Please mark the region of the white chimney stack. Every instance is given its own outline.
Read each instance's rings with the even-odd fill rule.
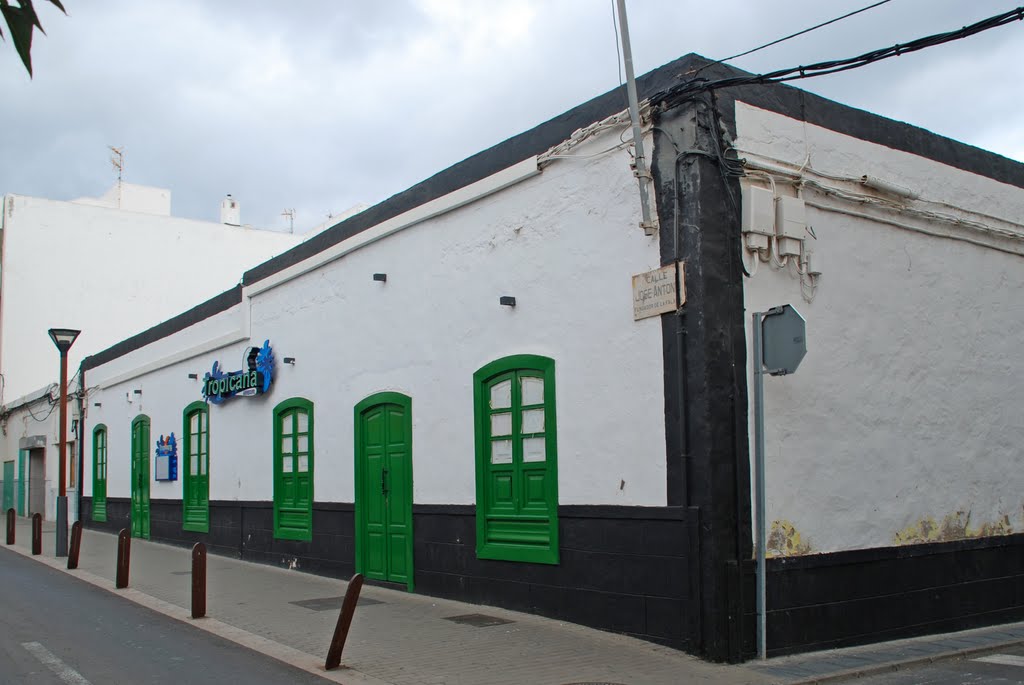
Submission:
[[[240,215],[240,203],[233,198],[230,193],[221,203],[220,222],[223,224],[241,226]]]

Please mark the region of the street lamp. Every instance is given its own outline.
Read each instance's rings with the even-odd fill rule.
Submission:
[[[67,556],[68,538],[68,514],[66,490],[67,391],[67,355],[69,350],[80,332],[79,330],[59,328],[51,328],[48,332],[50,337],[60,352],[60,391],[59,430],[59,491],[57,501],[56,543],[56,556],[61,557]]]

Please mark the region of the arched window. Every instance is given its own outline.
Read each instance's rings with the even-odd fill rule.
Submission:
[[[558,495],[554,360],[534,355],[516,355],[491,362],[474,374],[477,499],[477,556],[481,558],[556,564],[559,560],[558,545]]]
[[[303,398],[292,398],[279,404],[274,410],[274,532],[275,538],[308,541],[312,540],[312,512],[313,490],[314,448],[313,403]]]
[[[188,405],[183,412],[183,499],[182,526],[184,530],[205,533],[209,532],[209,414],[208,405],[202,401],[197,401]]]

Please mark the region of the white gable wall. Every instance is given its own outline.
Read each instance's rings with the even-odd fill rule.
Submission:
[[[789,553],[816,553],[1024,531],[1024,480],[1020,473],[1024,428],[1019,416],[1024,393],[1018,380],[1024,369],[1019,348],[1024,332],[1024,258],[985,247],[900,229],[878,221],[808,207],[807,217],[819,239],[813,242],[825,268],[812,303],[802,301],[799,282],[792,268],[777,271],[764,264],[745,284],[749,351],[752,347],[749,314],[789,302],[807,319],[807,355],[795,375],[765,378],[768,520],[795,546]],[[796,169],[809,161],[810,168],[837,176],[874,175],[920,192],[924,201],[940,202],[991,216],[982,220],[994,224],[1024,215],[1024,190],[739,103],[737,121],[740,155],[784,162]],[[870,211],[870,207],[837,201],[805,188],[803,198],[857,212]],[[948,223],[920,221],[890,211],[883,216],[928,230],[950,231]],[[979,237],[965,229],[955,229],[958,236]]]

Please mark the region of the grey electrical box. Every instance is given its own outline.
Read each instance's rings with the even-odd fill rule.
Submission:
[[[762,320],[762,362],[769,375],[782,375],[794,373],[807,352],[805,319],[789,304],[767,310]]]

